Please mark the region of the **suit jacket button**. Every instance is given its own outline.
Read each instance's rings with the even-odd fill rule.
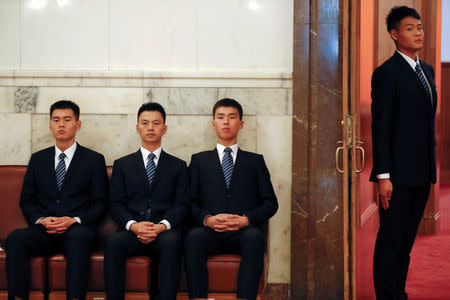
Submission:
[[[140,211],[140,215],[144,215],[144,214],[143,210],[141,213]]]
[[[61,203],[60,202],[59,198],[58,200],[56,200],[57,203]]]

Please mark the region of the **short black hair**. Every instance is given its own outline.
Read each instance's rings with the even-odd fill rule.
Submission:
[[[418,12],[413,8],[412,8],[405,6],[394,6],[389,12],[389,13],[386,18],[387,31],[389,32],[393,29],[398,30],[399,25],[404,18],[408,17],[412,17],[416,19],[421,20],[421,18]]]
[[[163,118],[164,124],[166,121],[166,114],[164,109],[162,105],[156,102],[150,102],[142,104],[138,111],[137,120],[139,120],[139,116],[140,116],[142,112],[147,111],[156,111],[160,112]]]
[[[243,111],[242,107],[236,100],[229,98],[223,98],[215,103],[212,114],[214,119],[217,108],[222,107],[233,107],[237,109],[239,114],[239,119],[242,120],[243,115]]]
[[[69,100],[59,100],[51,105],[50,110],[50,120],[55,109],[72,109],[75,116],[76,120],[79,120],[80,113],[80,109],[78,105],[74,102]]]

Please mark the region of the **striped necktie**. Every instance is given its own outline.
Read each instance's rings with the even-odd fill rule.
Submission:
[[[66,173],[66,169],[65,160],[64,160],[66,156],[63,152],[59,155],[59,159],[60,159],[55,171],[56,173],[56,178],[57,186],[58,190],[61,190],[61,187]]]
[[[224,149],[224,153],[222,163],[222,167],[226,183],[228,189],[230,186],[231,178],[233,170],[233,159],[231,155],[232,150],[228,147]]]
[[[421,68],[419,63],[416,63],[415,71],[418,77],[422,87],[425,91],[428,98],[431,102],[431,94],[427,83],[422,72]],[[431,104],[433,105],[432,102]]]
[[[156,170],[156,166],[154,160],[154,159],[156,156],[155,154],[151,153],[148,156],[148,161],[146,167],[147,178],[150,186],[152,184],[153,178]]]

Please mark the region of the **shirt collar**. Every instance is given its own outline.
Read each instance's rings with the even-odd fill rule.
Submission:
[[[416,56],[416,60],[414,60],[408,56],[404,54],[398,50],[396,50],[408,63],[415,71],[416,65],[417,64],[419,64],[419,59],[417,53]]]
[[[70,160],[73,158],[75,152],[77,147],[77,143],[75,141],[71,146],[64,151],[64,152],[67,158]],[[55,157],[59,157],[59,156],[63,151],[61,151],[55,144]]]
[[[148,155],[151,153],[153,153],[155,155],[155,159],[157,159],[158,160],[160,156],[162,151],[162,147],[157,148],[155,151],[151,152],[143,147],[141,146],[140,150],[143,157],[144,162],[145,161],[148,159]]]
[[[226,147],[227,148],[226,146],[225,146],[221,144],[217,143],[217,146],[216,147],[219,153],[223,153]],[[238,144],[234,144],[234,145],[228,147],[229,148],[231,148],[232,152],[234,153],[232,154],[237,154],[238,146]]]

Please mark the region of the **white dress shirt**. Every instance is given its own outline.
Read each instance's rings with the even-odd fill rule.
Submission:
[[[216,149],[217,149],[220,162],[222,164],[224,153],[225,148],[228,148],[225,146],[218,143],[216,147]],[[234,145],[227,147],[230,148],[231,148],[231,155],[233,159],[233,163],[237,162],[236,161],[237,154],[238,148],[238,144],[234,144]]]
[[[148,157],[150,153],[153,153],[155,156],[153,160],[155,164],[156,168],[157,167],[162,150],[161,146],[155,150],[156,151],[151,152],[143,147],[141,145],[141,148],[140,148],[144,164],[145,168],[146,167],[149,161],[149,157]],[[171,230],[171,226],[169,222],[165,219],[159,222],[159,224],[163,224],[166,226],[167,230]],[[129,230],[131,225],[138,222],[134,220],[129,220],[126,225],[126,229]]]
[[[416,54],[416,60],[414,60],[408,56],[404,54],[398,50],[396,50],[408,63],[412,68],[415,73],[415,71],[416,65],[419,64],[420,65],[420,69],[423,76],[424,77],[430,93],[431,99],[431,103],[433,103],[432,92],[431,86],[421,66],[419,60],[419,58]],[[390,173],[383,173],[376,175],[377,179],[389,179],[390,177]]]

